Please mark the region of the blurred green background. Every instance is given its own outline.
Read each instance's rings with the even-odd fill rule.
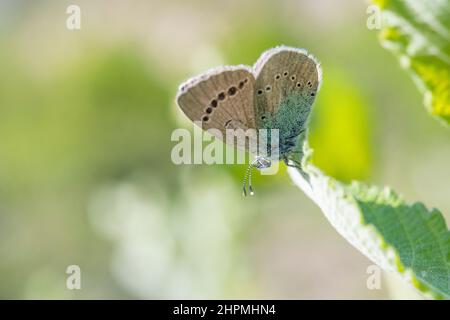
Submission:
[[[437,207],[449,218],[450,208],[448,164],[450,160],[449,131],[427,115],[416,87],[391,54],[380,47],[375,31],[366,28],[366,2],[357,0],[199,1],[26,1],[0,0],[0,298],[85,299],[118,298],[195,298],[373,299],[414,297],[409,290],[384,274],[381,290],[368,290],[366,268],[373,264],[337,234],[314,204],[289,180],[284,167],[277,176],[255,176],[256,195],[248,199],[241,196],[243,165],[173,165],[170,158],[172,130],[180,127],[193,128],[174,103],[177,86],[187,78],[220,64],[253,64],[263,50],[281,44],[306,48],[322,62],[324,81],[314,108],[310,141],[315,151],[314,160],[324,171],[344,181],[355,179],[392,187],[410,201],[420,200],[432,207]],[[71,31],[66,28],[66,7],[75,3],[81,7],[81,30]],[[66,267],[73,264],[80,265],[82,290],[66,289]]]

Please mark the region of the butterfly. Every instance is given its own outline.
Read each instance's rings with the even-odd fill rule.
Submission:
[[[226,136],[226,131],[230,129],[239,130],[257,129],[256,136],[250,136],[244,141],[236,142],[232,139],[232,144],[257,156],[248,166],[243,183],[243,195],[247,194],[246,186],[248,181],[250,195],[254,194],[251,182],[251,175],[253,167],[260,170],[270,167],[273,160],[282,160],[289,166],[299,167],[300,163],[293,158],[298,137],[305,132],[307,121],[321,83],[321,69],[320,64],[307,50],[284,46],[278,46],[264,52],[252,67],[243,65],[233,66],[225,66],[214,68],[183,83],[179,88],[176,100],[179,106],[186,116],[205,130],[216,129],[216,136],[222,139]],[[278,130],[278,142],[275,150],[274,145],[269,143],[262,156],[260,149],[251,148],[255,144],[249,143],[249,140],[257,139],[260,129],[270,130],[274,129]]]

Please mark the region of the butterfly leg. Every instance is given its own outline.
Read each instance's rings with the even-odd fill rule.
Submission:
[[[289,167],[293,167],[299,169],[301,169],[301,164],[300,162],[295,160],[291,158],[292,159],[285,158],[284,160],[285,164]]]

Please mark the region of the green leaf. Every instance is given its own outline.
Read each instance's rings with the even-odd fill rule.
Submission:
[[[408,71],[424,96],[424,102],[427,109],[432,115],[436,116],[445,123],[450,124],[450,2],[438,0],[373,0],[371,1],[381,9],[382,28],[379,37],[382,45],[394,53],[401,63]]]
[[[375,263],[384,269],[398,274],[406,281],[427,297],[438,299],[450,299],[450,233],[447,228],[442,214],[436,209],[428,210],[421,202],[410,205],[388,188],[380,188],[357,182],[346,184],[326,175],[311,162],[312,151],[303,137],[299,142],[303,147],[302,169],[289,168],[289,172],[292,179],[321,209],[335,229],[354,246]]]

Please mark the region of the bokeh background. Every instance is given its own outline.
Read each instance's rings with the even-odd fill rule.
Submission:
[[[174,98],[180,82],[209,68],[222,64],[253,64],[262,51],[279,44],[306,48],[322,62],[324,81],[313,112],[310,141],[315,150],[314,161],[326,172],[344,181],[355,179],[392,187],[410,201],[423,201],[427,206],[440,208],[448,220],[450,211],[449,131],[426,113],[419,92],[393,56],[378,45],[376,30],[369,30],[366,25],[368,4],[361,0],[282,0],[220,1],[216,0],[124,1],[50,1],[0,0],[0,298],[51,299],[173,298],[380,299],[415,297],[411,290],[383,273],[381,290],[369,290],[366,285],[369,261],[335,232],[321,212],[290,180],[284,167],[277,176],[255,176],[256,195],[248,199],[241,196],[243,165],[174,165],[171,161],[171,133],[176,128],[192,126],[177,108]],[[66,289],[66,267],[73,264],[81,266],[82,290]],[[71,3],[81,7],[81,30],[71,31],[66,28],[66,9]]]

